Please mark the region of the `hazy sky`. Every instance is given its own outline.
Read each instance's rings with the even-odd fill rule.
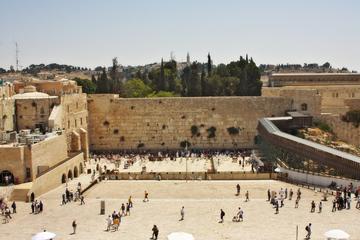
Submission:
[[[15,63],[15,40],[20,46],[20,65],[25,66],[32,64],[55,62],[87,67],[94,67],[100,65],[110,65],[112,57],[117,57],[121,65],[134,65],[157,62],[162,58],[169,59],[172,50],[178,60],[185,60],[187,51],[191,53],[191,59],[205,62],[207,53],[210,52],[215,64],[234,60],[247,53],[258,63],[308,63],[312,62],[323,63],[328,61],[335,67],[345,67],[360,71],[360,0],[282,0],[244,1],[238,0],[76,0],[0,0],[0,67],[7,68]]]

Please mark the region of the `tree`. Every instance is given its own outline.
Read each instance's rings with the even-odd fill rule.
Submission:
[[[86,79],[76,78],[74,80],[76,81],[78,85],[82,87],[83,92],[88,94],[92,94],[96,93],[96,84],[90,80]]]
[[[122,95],[123,93],[123,83],[121,79],[121,75],[119,71],[119,66],[117,58],[116,57],[112,59],[112,66],[109,73],[110,77],[109,92],[118,94]]]
[[[125,82],[124,87],[124,96],[130,98],[136,98],[145,97],[149,95],[152,91],[152,89],[148,86],[140,79],[134,78],[136,79],[131,79]]]
[[[208,83],[206,77],[205,71],[203,67],[202,69],[201,76],[200,80],[201,78],[201,95],[204,96],[208,96],[207,87],[208,87]]]
[[[201,96],[201,82],[199,74],[200,71],[199,71],[202,66],[196,62],[193,62],[191,66],[191,76],[190,83],[188,87],[188,96]]]
[[[97,84],[96,93],[110,93],[110,83],[108,78],[107,75],[105,68],[104,67],[100,76],[97,81]]]
[[[211,57],[209,52],[208,54],[207,58],[208,56],[207,66],[208,76],[211,76],[212,72],[212,62]]]

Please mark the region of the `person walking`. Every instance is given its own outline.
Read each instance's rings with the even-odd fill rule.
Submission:
[[[310,222],[305,228],[305,229],[307,233],[305,238],[308,239],[312,238],[311,237],[312,230],[311,229],[312,224]]]
[[[243,210],[239,207],[238,218],[239,216],[239,221],[242,222],[243,220],[244,214]]]
[[[144,199],[143,202],[148,202],[149,201],[148,197],[148,193],[145,189],[144,195]]]
[[[246,191],[245,196],[246,196],[246,200],[244,201],[248,202],[249,200],[249,191]]]
[[[267,194],[268,200],[266,201],[270,201],[271,195],[270,189],[267,190]]]
[[[223,223],[224,221],[225,211],[224,213],[223,209],[220,209],[220,219],[219,223]]]
[[[289,200],[292,200],[293,192],[292,188],[291,190],[290,188],[289,196]]]
[[[129,196],[128,203],[131,209],[133,207],[132,196]]]
[[[35,204],[33,201],[31,204],[31,210],[34,215],[35,212]]]
[[[295,202],[295,208],[298,208],[299,206],[299,200],[301,199],[297,198]]]
[[[311,213],[315,212],[316,205],[314,201],[312,201],[311,204]]]
[[[184,206],[182,206],[180,213],[181,217],[180,221],[183,221],[184,219],[184,213],[185,215],[184,210]]]
[[[240,192],[241,188],[239,184],[237,184],[236,187],[237,192],[236,196],[240,196]]]
[[[129,215],[130,217],[130,204],[126,203],[126,212],[125,216]]]
[[[336,198],[335,198],[332,203],[332,212],[336,212],[337,207],[336,206],[337,202]]]
[[[72,225],[73,231],[72,235],[75,235],[76,234],[76,230],[77,226],[76,220],[73,220]]]
[[[153,234],[152,232],[152,238],[150,239],[157,240],[158,238],[159,230],[155,224],[152,229]]]
[[[16,213],[16,204],[14,200],[11,206],[13,210],[13,214]]]
[[[107,230],[105,231],[110,231],[113,220],[110,214],[106,220],[107,222]]]
[[[322,202],[320,201],[318,206],[319,210],[319,213],[323,212],[322,211]]]
[[[84,200],[84,196],[82,195],[80,196],[81,204],[80,202],[81,205],[85,204]]]

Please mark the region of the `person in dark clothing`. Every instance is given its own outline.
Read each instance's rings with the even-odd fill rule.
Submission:
[[[13,214],[16,213],[16,204],[14,200],[11,206],[13,210]]]
[[[35,211],[35,205],[33,201],[31,204],[31,208],[33,215]]]
[[[153,234],[152,232],[152,238],[151,239],[155,240],[159,239],[158,238],[159,231],[156,225],[154,225],[152,229]]]
[[[240,192],[241,188],[239,184],[237,184],[236,187],[237,192],[236,196],[239,196],[240,194]]]
[[[76,234],[76,230],[77,224],[75,219],[72,223],[73,231],[72,235],[73,233],[73,235]]]
[[[66,203],[66,195],[64,194],[62,194],[62,205],[65,205]]]
[[[268,189],[267,194],[268,200],[266,201],[270,201],[271,196],[270,189]]]
[[[84,200],[84,196],[82,194],[80,198],[81,202],[81,205],[85,204]]]
[[[39,211],[42,212],[43,210],[43,205],[42,201],[40,201],[39,206]]]
[[[336,212],[336,207],[337,201],[335,198],[332,203],[332,212]]]
[[[221,219],[219,223],[223,223],[224,219],[225,213],[222,208],[220,211],[220,219]]]

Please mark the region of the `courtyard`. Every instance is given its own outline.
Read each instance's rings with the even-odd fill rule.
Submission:
[[[150,238],[152,226],[156,224],[160,230],[159,239],[165,239],[169,233],[179,231],[191,233],[197,240],[242,239],[296,239],[296,227],[298,226],[300,240],[305,237],[305,225],[311,222],[313,226],[313,232],[312,239],[325,239],[322,234],[330,229],[338,228],[344,230],[350,234],[352,239],[360,239],[360,234],[357,226],[359,211],[355,206],[354,200],[351,210],[331,211],[333,197],[329,197],[329,201],[323,203],[323,213],[310,213],[310,204],[313,199],[318,204],[322,197],[322,193],[302,188],[302,195],[299,208],[294,208],[295,199],[284,201],[285,206],[280,209],[280,214],[275,214],[275,210],[267,201],[267,189],[278,191],[282,188],[292,189],[296,192],[297,186],[273,180],[265,180],[247,181],[103,181],[94,186],[85,193],[85,206],[77,202],[71,202],[65,205],[61,206],[61,196],[66,188],[65,184],[45,194],[39,198],[44,204],[44,212],[36,215],[31,214],[30,203],[24,203],[18,202],[18,210],[9,223],[0,225],[0,239],[30,239],[32,235],[45,229],[57,234],[56,239],[118,239],[137,240]],[[123,216],[119,231],[106,231],[106,219],[114,210],[119,211],[122,203],[126,203],[131,194],[134,206],[131,210],[131,216]],[[81,175],[79,178],[68,183],[68,188],[75,190],[78,180],[84,184],[90,180],[89,175]],[[244,222],[232,222],[232,218],[237,212],[238,206],[244,210]],[[78,227],[75,235],[71,235],[72,229],[71,224],[73,220],[77,221]],[[221,208],[226,212],[224,223],[218,223]],[[100,215],[100,200],[105,200],[105,215]],[[181,206],[185,206],[185,220],[179,222]],[[142,202],[145,190],[149,192],[149,202]],[[241,185],[241,196],[235,196],[237,183]],[[244,193],[249,190],[250,202],[245,202]]]

